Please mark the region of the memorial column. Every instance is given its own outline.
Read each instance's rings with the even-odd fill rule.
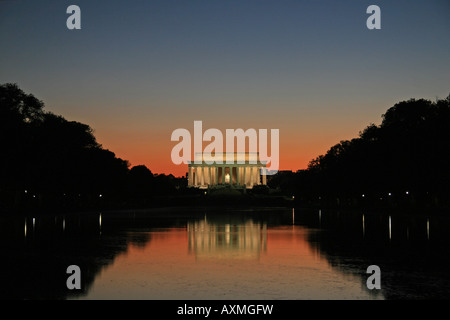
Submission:
[[[202,169],[200,169],[201,173],[201,177],[200,182],[202,187],[204,184],[204,168],[203,166],[199,167]]]

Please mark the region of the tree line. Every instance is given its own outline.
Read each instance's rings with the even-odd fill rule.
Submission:
[[[341,141],[332,147],[323,155],[318,156],[310,162],[307,169],[296,172],[280,172],[270,182],[270,186],[295,195],[298,203],[337,206],[371,206],[392,207],[407,206],[420,208],[425,207],[449,207],[450,200],[450,95],[445,99],[437,99],[433,101],[422,99],[412,99],[395,104],[382,115],[381,125],[370,124],[354,139]]]
[[[42,209],[79,210],[114,207],[131,208],[137,206],[143,207],[155,205],[157,198],[166,197],[166,204],[172,205],[184,196],[183,204],[194,203],[201,193],[188,187],[186,177],[177,178],[172,175],[154,174],[144,165],[130,167],[129,162],[120,158],[97,142],[91,127],[83,123],[67,120],[63,117],[44,110],[44,103],[31,94],[24,93],[16,84],[7,83],[0,85],[0,211],[7,212]],[[290,197],[294,196],[296,205],[342,207],[429,207],[450,208],[450,95],[445,99],[428,100],[424,99],[412,99],[397,103],[383,114],[381,125],[370,124],[354,139],[341,141],[326,152],[311,161],[306,169],[295,172],[281,171],[267,180],[270,188]],[[264,194],[269,194],[268,190],[262,190]]]
[[[15,84],[8,83],[0,85],[0,143],[1,147],[0,166],[0,211],[43,208],[63,208],[72,209],[103,206],[109,203],[137,203],[146,199],[150,195],[172,194],[182,187],[185,179],[176,178],[171,175],[155,175],[146,166],[141,165],[130,168],[129,162],[120,158],[97,142],[91,127],[83,123],[67,120],[63,117],[44,110],[44,103],[31,94],[27,94]]]

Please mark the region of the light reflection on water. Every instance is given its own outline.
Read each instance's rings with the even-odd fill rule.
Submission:
[[[189,254],[194,254],[196,259],[223,259],[227,260],[236,259],[249,259],[258,260],[261,252],[267,252],[267,225],[253,222],[252,220],[248,220],[242,223],[236,224],[224,223],[226,224],[218,224],[208,221],[205,216],[204,220],[192,222],[188,222],[187,226]]]
[[[448,228],[448,221],[427,217],[410,217],[376,214],[335,213],[321,210],[267,209],[241,211],[191,210],[181,208],[134,212],[85,214],[7,219],[1,220],[1,248],[5,257],[0,278],[3,284],[0,294],[1,298],[102,299],[386,299],[449,298],[450,280],[444,267],[449,263]],[[66,269],[69,264],[78,264],[83,272],[81,293],[70,291],[65,287]],[[378,291],[366,289],[366,268],[372,264],[380,265],[382,275],[382,289]],[[431,227],[435,231],[430,238]]]
[[[217,224],[205,224],[201,221],[197,224],[189,225],[190,232],[179,228],[172,228],[151,232],[152,241],[142,248],[130,248],[116,259],[113,265],[106,270],[95,282],[86,299],[140,299],[144,297],[148,299],[359,299],[382,298],[382,295],[372,296],[362,285],[359,277],[355,275],[343,274],[333,269],[315,248],[309,247],[306,240],[309,231],[300,226],[289,227],[285,226],[266,229],[262,226],[249,221],[239,225]]]

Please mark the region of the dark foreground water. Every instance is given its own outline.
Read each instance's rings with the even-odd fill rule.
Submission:
[[[273,209],[224,209],[172,208],[146,211],[112,212],[0,219],[0,248],[1,252],[0,281],[0,297],[19,299],[272,299],[450,299],[450,220],[440,217],[334,212],[315,210]],[[381,270],[381,290],[369,290],[365,284],[369,276],[366,272],[369,265],[378,265]],[[69,290],[65,283],[69,276],[66,272],[69,265],[78,265],[81,271],[81,290]]]

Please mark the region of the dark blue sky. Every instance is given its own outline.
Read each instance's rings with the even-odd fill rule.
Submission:
[[[133,164],[145,163],[156,172],[178,170],[165,164],[170,160],[170,133],[181,126],[192,130],[193,120],[203,120],[205,127],[232,128],[280,128],[281,167],[295,170],[305,166],[308,161],[343,139],[350,139],[371,122],[379,123],[384,112],[396,102],[411,98],[445,98],[450,92],[450,0],[369,1],[357,0],[329,1],[267,1],[231,0],[175,1],[34,1],[0,0],[0,83],[15,82],[26,91],[45,101],[48,110],[62,115],[69,119],[85,122],[95,128],[99,141]],[[81,30],[67,30],[66,25],[66,7],[75,3],[81,7]],[[380,5],[382,30],[366,29],[366,8],[372,4]]]

